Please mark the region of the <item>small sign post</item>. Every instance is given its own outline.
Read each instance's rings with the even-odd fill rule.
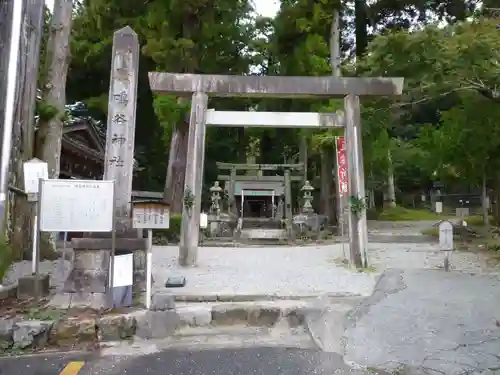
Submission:
[[[437,214],[441,214],[443,211],[443,203],[441,202],[435,202],[435,211]]]
[[[447,273],[449,270],[449,253],[454,249],[453,236],[453,225],[450,221],[444,220],[439,225],[439,244],[441,248],[445,251],[444,268]]]
[[[37,274],[39,261],[37,252],[39,236],[38,235],[38,210],[39,180],[42,179],[48,179],[48,164],[36,158],[33,158],[23,164],[24,186],[24,190],[27,195],[27,199],[33,206],[32,240],[32,273],[33,275]]]
[[[146,261],[146,296],[145,305],[148,310],[151,306],[152,292],[152,241],[153,237],[152,232],[153,229],[169,229],[170,211],[170,207],[167,203],[147,200],[141,200],[132,202],[132,216],[133,228],[138,229],[147,229],[148,243]]]

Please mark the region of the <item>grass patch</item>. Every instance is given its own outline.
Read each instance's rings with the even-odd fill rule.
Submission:
[[[435,237],[439,237],[439,228],[435,227],[433,227],[431,228],[425,229],[421,231],[421,234],[427,236]]]
[[[35,320],[48,321],[52,320],[54,321],[59,320],[67,313],[63,310],[51,309],[45,309],[36,307],[38,308],[33,308],[28,311],[27,312],[24,317],[28,320]]]
[[[398,206],[397,207],[384,209],[383,211],[378,214],[377,220],[386,221],[414,221],[441,220],[446,218],[446,215],[440,215],[428,210],[422,209],[410,209]]]
[[[484,222],[483,217],[482,215],[473,215],[475,216],[470,216],[466,218],[465,219],[468,225],[475,226],[484,226]],[[492,216],[489,216],[489,222],[491,225],[494,221],[494,220]]]
[[[357,271],[361,273],[376,273],[378,272],[376,268],[372,266],[369,266],[365,268],[357,268]]]

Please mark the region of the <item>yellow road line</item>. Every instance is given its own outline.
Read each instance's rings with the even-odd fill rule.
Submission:
[[[61,375],[77,375],[83,366],[84,366],[84,362],[70,362],[62,371],[60,374]]]

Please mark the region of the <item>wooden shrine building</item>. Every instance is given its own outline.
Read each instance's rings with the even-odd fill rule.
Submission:
[[[268,218],[273,219],[285,216],[285,204],[289,204],[290,214],[292,209],[292,201],[290,183],[297,181],[303,181],[303,176],[291,176],[291,171],[299,171],[303,170],[303,164],[239,164],[225,163],[217,162],[218,169],[222,171],[229,171],[228,175],[219,175],[216,180],[224,182],[224,189],[229,199],[231,212],[238,214],[239,217],[254,218]],[[283,176],[277,173],[281,170],[283,171]],[[238,174],[238,172],[244,172],[244,174]],[[270,175],[263,175],[267,173]]]

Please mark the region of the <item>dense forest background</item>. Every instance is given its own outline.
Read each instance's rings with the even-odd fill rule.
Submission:
[[[134,179],[134,190],[164,191],[176,211],[181,208],[183,165],[176,162],[170,180],[166,178],[171,146],[187,132],[187,118],[190,103],[172,96],[154,96],[150,91],[147,73],[153,71],[230,74],[320,76],[338,74],[345,76],[400,76],[405,78],[404,96],[396,99],[362,99],[363,146],[367,190],[378,208],[386,204],[403,204],[440,183],[449,191],[476,191],[491,192],[497,202],[500,194],[500,125],[497,120],[500,116],[500,1],[496,0],[282,0],[279,12],[273,19],[256,16],[252,0],[83,0],[71,6],[71,1],[63,0],[72,10],[68,73],[66,84],[66,103],[83,102],[96,120],[106,123],[113,32],[128,24],[139,34],[141,49],[136,134],[136,158],[140,167]],[[335,137],[342,134],[337,130],[322,131],[278,129],[209,128],[207,133],[204,184],[205,198],[218,173],[215,162],[245,162],[250,159],[260,163],[307,162],[307,177],[319,193],[315,203],[317,209],[335,221],[334,198],[334,181]],[[211,99],[208,107],[224,110],[308,111],[333,112],[342,108],[343,99],[325,100],[263,100],[239,99]],[[340,72],[332,72],[332,35],[336,35],[334,19],[339,20],[340,42]],[[45,40],[42,44],[42,60],[50,36],[58,30],[49,27],[51,14],[47,14]],[[497,220],[500,216],[500,209],[497,204],[492,211]]]

